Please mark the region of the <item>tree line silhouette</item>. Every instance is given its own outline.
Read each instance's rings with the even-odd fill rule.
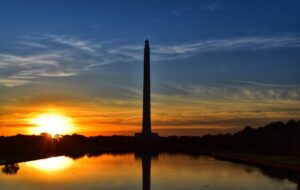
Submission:
[[[263,127],[256,128],[256,129],[249,126],[246,127],[241,131],[231,134],[207,135],[203,136],[200,140],[201,146],[212,149],[221,150],[227,150],[237,152],[254,154],[273,155],[281,155],[300,156],[300,121],[290,120],[286,123],[279,121],[270,123]]]
[[[150,150],[156,151],[185,153],[196,154],[203,152],[215,150],[218,151],[227,151],[254,154],[271,155],[300,156],[300,121],[291,120],[285,123],[280,121],[270,123],[263,127],[255,128],[248,126],[238,132],[231,134],[224,134],[212,135],[208,134],[201,137],[197,136],[178,136],[160,137],[154,141],[140,141],[131,136],[102,136],[86,137],[82,135],[75,134],[62,136],[58,135],[52,138],[49,134],[43,133],[40,135],[20,135],[6,137],[0,136],[0,160],[10,160],[14,161],[32,159],[50,155],[58,155],[75,154],[79,152],[124,152]]]

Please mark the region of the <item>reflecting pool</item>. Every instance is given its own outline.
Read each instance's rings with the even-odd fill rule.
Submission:
[[[225,161],[218,160],[209,156],[194,156],[178,154],[160,154],[154,155],[149,153],[140,155],[132,153],[126,154],[103,154],[96,156],[85,156],[74,159],[68,157],[62,156],[20,163],[14,163],[1,166],[0,181],[0,189],[10,190],[14,189],[29,190],[57,190],[62,189],[66,190],[99,189],[113,190],[118,189],[133,190],[137,189],[152,190],[160,189],[165,190],[170,189],[175,190],[179,189],[190,190],[224,190],[297,190],[297,184],[287,178],[273,176],[259,168]]]

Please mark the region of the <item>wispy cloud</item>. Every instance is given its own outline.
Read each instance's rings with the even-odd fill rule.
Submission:
[[[247,81],[238,80],[234,81],[234,82],[242,84],[244,84],[252,86],[270,87],[277,88],[300,88],[300,86],[298,85],[281,84],[277,84],[265,83],[259,82]]]
[[[164,45],[158,46],[154,51],[155,53],[163,55],[171,54],[172,55],[181,55],[183,54],[188,55],[192,55],[196,53],[203,52],[221,51],[238,50],[258,50],[280,48],[291,48],[300,47],[300,36],[286,35],[284,36],[275,36],[271,37],[263,36],[243,37],[229,38],[225,39],[205,40],[201,41],[184,43],[172,45]]]
[[[49,34],[44,36],[47,37],[51,40],[58,43],[65,45],[81,50],[91,53],[92,53],[96,52],[96,48],[100,46],[98,45],[100,44],[96,45],[87,40],[81,40],[77,38],[72,37],[63,35],[57,35]]]
[[[283,36],[274,36],[270,37],[266,36],[239,37],[222,39],[215,39],[198,41],[181,43],[177,43],[172,45],[166,44],[155,45],[151,46],[152,56],[152,60],[157,61],[172,60],[186,58],[197,55],[200,53],[210,52],[231,51],[241,50],[245,51],[266,50],[278,48],[293,48],[300,47],[300,37],[292,35],[285,35]],[[141,54],[144,46],[136,44],[124,45],[116,44],[120,46],[110,47],[107,53],[112,54],[116,56],[123,56],[125,61],[141,61],[142,59]]]
[[[77,74],[79,68],[73,63],[74,59],[70,52],[64,51],[47,51],[43,52],[23,55],[11,54],[0,54],[0,66],[3,74],[0,79],[0,84],[7,86],[17,86],[26,84],[30,82],[35,82],[36,78],[45,77],[61,77],[72,76]]]
[[[254,101],[272,102],[277,101],[300,101],[300,93],[299,86],[295,85],[269,85],[261,83],[254,83],[242,83],[235,83],[227,85],[210,86],[200,85],[184,84],[164,83],[164,90],[162,93],[166,95],[176,95],[194,98],[218,100],[238,101],[240,102],[247,101],[245,102]]]
[[[1,78],[0,84],[9,84],[10,87],[14,81],[19,85],[32,81],[36,78],[47,77],[67,77],[77,75],[94,70],[108,64],[121,63],[134,63],[141,62],[143,58],[143,44],[132,43],[117,41],[102,41],[85,40],[71,36],[47,34],[34,37],[27,36],[23,36],[21,41],[15,43],[21,43],[27,47],[26,51],[19,53],[0,53],[0,58]],[[293,35],[284,35],[282,36],[263,36],[241,37],[218,39],[214,39],[172,44],[163,44],[151,45],[152,57],[152,61],[170,61],[179,59],[183,59],[208,52],[233,51],[240,50],[247,51],[266,50],[278,48],[296,48],[300,47],[300,37]],[[23,81],[19,82],[20,78],[26,78],[26,82]]]
[[[20,42],[15,42],[14,44],[20,44],[27,49],[21,53],[0,53],[0,65],[1,71],[0,84],[12,87],[26,84],[34,82],[37,78],[46,77],[66,77],[78,75],[95,67],[109,63],[110,63],[109,56],[102,56],[102,52],[104,52],[101,48],[101,44],[99,43],[64,35],[52,35],[49,34],[45,35],[38,35],[34,37],[28,36],[22,36]],[[103,42],[103,44],[110,44],[107,42]],[[19,45],[15,48],[19,48]]]
[[[13,79],[0,79],[0,84],[3,84],[4,86],[11,87],[20,86],[26,84],[30,82],[29,80],[15,79],[11,78]]]
[[[48,51],[44,53],[39,53],[27,55],[4,54],[0,54],[0,61],[1,61],[0,65],[4,66],[13,65],[21,66],[40,65],[58,65],[60,59],[70,59],[69,55],[68,55],[64,52],[52,51]]]
[[[132,44],[128,45],[122,45],[114,47],[109,47],[107,53],[113,55],[113,56],[122,57],[122,58],[124,62],[137,61],[142,61],[143,57],[142,53],[144,48],[143,45]]]
[[[44,49],[49,47],[47,45],[35,42],[23,41],[19,42],[16,43],[26,47],[33,48],[41,48]]]

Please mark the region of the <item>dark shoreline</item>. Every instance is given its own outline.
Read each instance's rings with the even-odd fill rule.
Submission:
[[[244,164],[257,166],[262,167],[270,167],[288,171],[300,173],[300,161],[297,163],[292,164],[280,161],[275,161],[271,159],[272,157],[263,158],[263,159],[258,156],[254,155],[242,155],[238,153],[219,151],[211,151],[208,153],[211,157],[212,156],[221,160],[227,160]]]
[[[225,152],[220,152],[212,151],[207,155],[209,155],[219,160],[228,161],[233,163],[247,165],[255,167],[260,169],[262,172],[264,174],[271,177],[282,180],[284,179],[288,179],[294,182],[298,185],[297,189],[300,189],[300,166],[299,168],[300,163],[297,163],[297,165],[293,164],[289,164],[284,162],[277,162],[267,158],[262,159],[258,157],[256,158],[255,159],[256,155],[240,155],[239,153]]]

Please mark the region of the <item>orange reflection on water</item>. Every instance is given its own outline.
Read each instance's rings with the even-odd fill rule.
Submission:
[[[151,164],[144,162],[151,158],[148,154],[137,156],[134,154],[118,154],[114,155],[110,154],[104,154],[97,156],[84,156],[75,160],[63,156],[34,161],[27,162],[19,164],[20,169],[14,177],[0,173],[0,189],[11,190],[16,189],[16,184],[20,184],[23,189],[30,190],[77,189],[123,189],[140,190],[143,186],[143,176],[149,176],[149,182],[151,179],[151,188],[156,189],[188,189],[192,190],[205,189],[217,190],[222,189],[231,189],[235,190],[239,189],[248,190],[258,189],[271,190],[280,190],[284,189],[297,190],[297,184],[287,179],[283,180],[275,178],[259,169],[254,167],[218,160],[208,156],[193,157],[185,155],[176,155],[162,154],[157,157],[154,156]]]
[[[68,168],[73,162],[74,161],[70,158],[63,156],[58,156],[60,157],[55,157],[44,159],[34,161],[26,162],[26,165],[30,166],[39,170],[46,171],[51,171],[62,170]]]

